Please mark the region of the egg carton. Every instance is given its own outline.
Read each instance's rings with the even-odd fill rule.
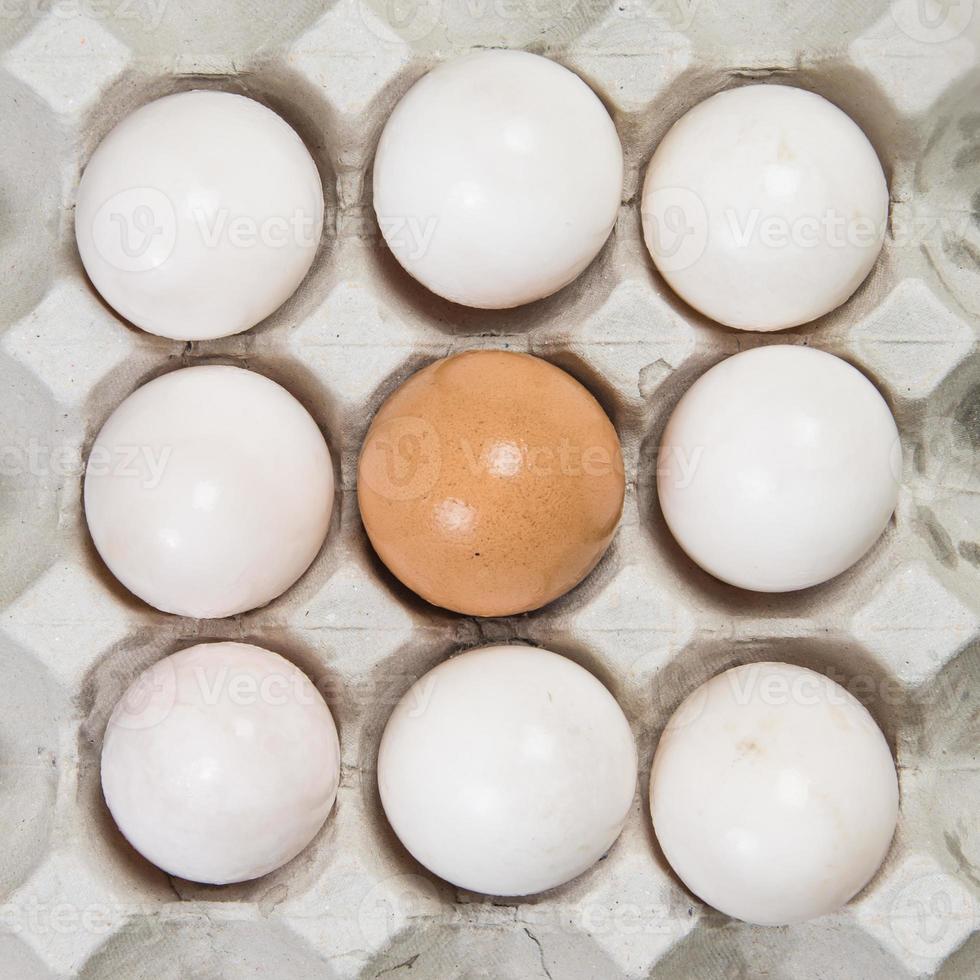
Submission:
[[[157,0],[3,0],[0,4],[0,270],[2,577],[0,584],[0,976],[3,980],[235,978],[685,978],[977,979],[980,975],[980,769],[978,765],[980,650],[980,351],[980,16],[973,3],[662,0],[340,0],[333,3]],[[581,587],[539,612],[481,621],[433,609],[398,584],[371,552],[357,511],[354,464],[370,418],[397,383],[434,358],[477,346],[529,351],[568,369],[599,398],[621,435],[629,483],[624,517],[611,551]],[[757,928],[727,918],[699,903],[669,870],[652,832],[646,801],[650,758],[669,714],[696,685],[732,664],[781,659],[825,672],[863,700],[882,727],[898,761],[902,803],[897,839],[875,880],[840,913],[794,927]],[[640,786],[624,833],[605,859],[575,881],[537,897],[498,900],[459,891],[427,874],[394,839],[381,810],[374,772],[380,735],[392,706],[416,677],[457,650],[509,640],[543,645],[581,662],[612,690],[632,723],[640,751]],[[610,108],[624,146],[627,179],[617,228],[592,266],[556,296],[510,312],[463,309],[431,295],[405,275],[384,246],[372,211],[370,169],[379,132],[397,99],[436,62],[481,47],[520,47],[550,56],[582,76]],[[337,504],[327,544],[304,578],[270,606],[228,620],[196,621],[158,613],[121,589],[95,555],[81,510],[81,461],[111,409],[143,382],[178,367],[209,362],[240,364],[269,376],[298,396],[322,426],[337,464]],[[328,207],[325,234],[313,268],[293,298],[249,333],[188,344],[150,336],[119,320],[87,283],[74,243],[73,200],[81,169],[101,138],[129,111],[165,93],[203,87],[245,93],[275,109],[302,135],[320,167]],[[820,93],[850,113],[874,143],[889,179],[892,220],[875,272],[842,308],[805,327],[776,334],[741,333],[710,323],[671,294],[642,247],[637,191],[654,146],[683,111],[721,89],[753,82],[794,84]],[[698,570],[673,543],[656,505],[658,436],[679,396],[713,363],[744,348],[771,343],[810,344],[848,359],[876,381],[896,416],[905,449],[904,487],[894,521],[869,555],[838,579],[797,594],[759,595],[732,589]],[[344,769],[336,808],[311,847],[262,880],[218,888],[170,878],[139,857],[116,830],[101,797],[98,759],[109,710],[132,679],[151,662],[200,640],[243,639],[281,652],[308,672],[328,698],[340,729]]]

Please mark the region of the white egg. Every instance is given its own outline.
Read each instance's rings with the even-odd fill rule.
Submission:
[[[312,841],[332,808],[338,788],[340,764],[338,735],[330,710],[308,677],[281,656],[256,646],[233,642],[199,644],[165,658],[140,675],[115,707],[104,736],[101,766],[102,787],[107,804],[123,836],[147,859],[171,875],[203,883],[222,884],[252,879],[269,873],[292,859]]]
[[[874,875],[889,849],[898,815],[898,785],[893,760],[883,735],[864,706],[840,686],[819,673],[782,663],[762,663],[732,668],[702,685],[678,708],[659,741],[651,774],[650,801],[655,832],[667,860],[688,888],[708,904],[733,917],[761,925],[789,924],[833,912],[850,900]]]
[[[79,185],[75,213],[76,238],[82,261],[95,288],[116,311],[144,330],[169,338],[193,340],[221,337],[245,331],[269,315],[295,291],[313,262],[323,225],[323,194],[317,167],[297,133],[275,113],[249,98],[218,91],[193,91],[161,98],[128,115],[105,137],[86,166]]]
[[[152,380],[124,400],[107,420],[90,451],[84,486],[85,514],[95,546],[113,574],[132,592],[162,611],[202,618],[230,616],[262,605],[288,589],[311,564],[326,537],[333,505],[334,479],[330,454],[319,428],[301,404],[283,388],[259,374],[231,366],[211,365],[182,369]]]
[[[629,725],[614,698],[594,676],[570,660],[545,650],[521,646],[496,646],[470,651],[440,664],[414,684],[395,709],[383,734],[378,761],[378,780],[384,810],[396,834],[413,856],[433,873],[464,889],[495,895],[526,895],[555,887],[581,874],[603,855],[616,840],[631,807],[636,784],[636,752]]]
[[[861,558],[886,528],[897,502],[902,466],[900,438],[888,405],[868,379],[844,360],[809,347],[778,345],[746,351],[726,359],[701,376],[677,404],[663,433],[657,467],[659,501],[668,527],[684,551],[707,572],[732,585],[763,592],[782,592],[806,588],[837,576]]]
[[[717,94],[696,106],[674,124],[655,151],[646,174],[642,199],[644,238],[656,265],[670,286],[690,305],[720,323],[746,330],[774,331],[812,321],[845,302],[868,275],[881,249],[887,221],[889,193],[880,162],[867,137],[845,113],[818,95],[783,85],[751,85]]]
[[[374,164],[374,203],[381,230],[395,257],[410,274],[435,293],[460,304],[483,308],[509,308],[548,296],[575,279],[600,251],[616,220],[622,193],[623,157],[615,126],[599,99],[580,78],[551,60],[521,51],[495,50],[466,55],[439,66],[416,83],[395,107],[382,133]]]

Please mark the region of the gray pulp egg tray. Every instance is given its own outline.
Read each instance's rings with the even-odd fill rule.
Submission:
[[[980,179],[980,14],[971,3],[778,1],[728,5],[709,0],[339,0],[334,4],[112,0],[5,0],[0,7],[0,365],[2,369],[2,582],[0,590],[0,976],[3,980],[245,978],[731,978],[976,980],[980,975],[980,769],[977,758],[980,601]],[[583,585],[547,608],[521,617],[480,621],[437,611],[399,586],[371,552],[356,509],[355,461],[371,415],[400,380],[437,357],[475,346],[527,350],[566,368],[595,393],[619,429],[629,478],[625,515],[611,551]],[[670,872],[651,832],[646,782],[659,731],[683,697],[722,668],[758,659],[789,660],[829,674],[867,704],[897,756],[902,796],[899,832],[875,880],[842,912],[791,928],[752,928],[702,906]],[[543,644],[587,666],[614,692],[634,727],[640,751],[640,785],[626,829],[607,857],[574,882],[538,897],[510,901],[463,893],[427,874],[396,841],[381,812],[374,772],[380,734],[392,706],[414,679],[456,650],[501,640]],[[402,271],[382,244],[371,204],[371,162],[381,127],[397,99],[435,62],[488,45],[544,52],[583,76],[609,107],[624,145],[627,174],[619,223],[601,254],[579,279],[552,298],[512,311],[463,310],[428,293]],[[130,391],[163,372],[201,362],[237,363],[272,377],[298,396],[322,426],[337,463],[337,504],[328,543],[301,582],[267,607],[228,620],[197,621],[160,614],[121,589],[96,557],[81,511],[81,461],[104,419]],[[328,208],[324,240],[311,273],[290,301],[255,329],[229,339],[185,344],[150,336],[119,320],[87,283],[74,243],[73,204],[80,171],[100,139],[127,113],[159,95],[207,86],[250,95],[282,114],[305,139],[321,170]],[[849,112],[876,145],[891,186],[891,222],[883,253],[872,275],[844,307],[803,328],[772,335],[735,332],[709,322],[676,299],[653,268],[642,244],[636,193],[652,149],[678,115],[717,90],[752,82],[786,82],[819,92]],[[796,594],[757,595],[725,586],[698,570],[670,539],[655,498],[656,445],[671,408],[695,378],[726,355],[763,343],[810,344],[849,359],[881,386],[903,434],[905,482],[895,519],[871,553],[836,581]],[[207,639],[245,639],[284,653],[310,674],[330,701],[341,735],[344,769],[336,808],[314,843],[290,864],[260,880],[216,889],[169,878],[138,856],[117,832],[101,798],[98,757],[111,706],[143,667],[173,651]]]

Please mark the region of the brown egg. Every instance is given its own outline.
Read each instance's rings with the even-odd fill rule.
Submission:
[[[621,450],[616,431],[595,398],[569,374],[538,357],[484,349],[442,359],[413,375],[386,400],[369,429],[359,462],[358,495],[363,522],[373,546],[387,567],[408,587],[433,604],[473,616],[505,616],[539,608],[570,590],[592,570],[610,543],[621,514],[625,488]]]

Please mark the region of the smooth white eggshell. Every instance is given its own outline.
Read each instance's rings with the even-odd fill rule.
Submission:
[[[616,128],[599,99],[579,77],[551,60],[525,52],[496,50],[467,55],[442,64],[419,80],[397,105],[383,129],[374,164],[374,203],[381,230],[395,257],[412,276],[438,295],[464,305],[483,308],[510,308],[550,295],[577,277],[598,253],[615,223],[622,194],[623,158]]]
[[[301,404],[279,385],[257,373],[231,366],[209,365],[178,370],[147,383],[122,402],[105,423],[90,452],[84,486],[85,513],[95,546],[114,575],[132,592],[162,611],[202,618],[230,616],[265,604],[291,586],[313,561],[327,534],[333,503],[334,479],[330,454],[319,428]]]
[[[619,834],[633,801],[636,779],[636,751],[628,723],[612,695],[594,676],[568,659],[545,650],[521,646],[496,646],[470,651],[442,663],[416,682],[396,707],[385,729],[378,759],[378,779],[384,811],[401,842],[428,870],[460,887],[487,894],[526,895],[555,887],[581,874],[607,851]]]
[[[757,84],[719,93],[692,108],[673,125],[654,153],[647,170],[642,197],[644,236],[653,260],[671,287],[690,305],[720,323],[747,330],[775,331],[812,321],[845,302],[871,271],[880,251],[888,217],[889,190],[876,152],[860,128],[840,109],[818,95],[790,86]]]
[[[114,309],[143,330],[169,338],[193,340],[221,337],[247,330],[276,310],[295,290],[311,267],[321,235],[324,209],[322,187],[316,165],[297,133],[278,115],[254,100],[219,91],[191,91],[161,98],[128,115],[101,142],[83,172],[76,199],[75,230],[81,259],[95,288]]]
[[[833,912],[850,900],[873,877],[890,847],[898,815],[898,785],[893,759],[883,735],[863,705],[828,677],[784,663],[759,663],[730,669],[702,685],[676,710],[658,744],[651,774],[650,801],[655,832],[666,858],[687,887],[708,904],[733,917],[761,925],[786,925]]]
[[[301,852],[319,831],[333,805],[338,788],[340,764],[338,735],[330,710],[308,677],[278,654],[241,642],[200,643],[163,659],[138,678],[116,706],[108,724],[102,748],[101,775],[105,800],[121,832],[144,857],[171,875],[203,883],[222,884],[253,879],[275,870]]]
[[[658,495],[666,523],[683,550],[704,569],[725,582],[760,592],[782,592],[805,588],[835,577],[860,559],[884,531],[896,506],[902,470],[901,446],[895,422],[885,401],[866,377],[842,359],[808,347],[776,345],[746,351],[722,361],[697,380],[675,407],[662,437],[658,468]]]

